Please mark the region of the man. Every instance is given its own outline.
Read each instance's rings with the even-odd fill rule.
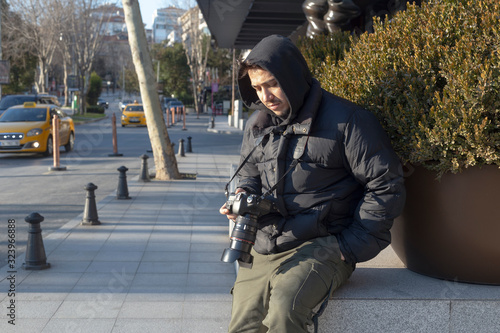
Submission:
[[[331,94],[321,88],[319,82],[312,78],[306,62],[298,49],[288,38],[275,35],[263,39],[249,54],[240,67],[239,87],[241,96],[246,105],[258,109],[247,122],[241,150],[242,160],[237,191],[260,195],[271,190],[278,211],[259,217],[256,241],[251,253],[254,257],[252,268],[240,267],[233,291],[233,308],[229,332],[308,332],[307,326],[316,321],[315,311],[321,304],[325,305],[332,292],[349,278],[357,262],[365,261],[373,258],[390,243],[390,230],[394,218],[400,214],[405,198],[401,164],[383,130],[374,115],[354,104]],[[237,217],[223,205],[219,211],[232,220]]]

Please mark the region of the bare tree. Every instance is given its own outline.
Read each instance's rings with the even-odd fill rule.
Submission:
[[[182,41],[186,54],[188,65],[191,71],[195,108],[198,115],[200,106],[197,96],[202,89],[203,81],[207,65],[208,53],[210,45],[210,37],[203,32],[200,28],[202,17],[198,6],[189,9],[181,18],[182,32]]]
[[[102,45],[102,36],[101,34],[103,25],[109,18],[106,12],[106,5],[102,5],[102,1],[96,0],[74,0],[75,9],[74,16],[68,29],[68,37],[70,45],[74,52],[77,71],[78,83],[81,92],[80,113],[86,113],[86,97],[89,87],[90,76],[93,64]]]
[[[9,34],[16,37],[9,40],[9,45],[4,45],[3,50],[11,48],[20,52],[28,52],[37,58],[38,66],[35,78],[35,85],[37,92],[46,92],[47,88],[47,81],[49,68],[57,46],[57,41],[59,37],[59,31],[56,29],[51,16],[52,0],[47,1],[39,0],[12,0],[9,2],[12,11],[16,13],[15,19],[7,17],[4,23],[5,29],[9,30]]]
[[[146,36],[139,6],[138,0],[122,0],[132,57],[139,81],[139,85],[145,113],[149,135],[153,152],[156,170],[156,179],[163,180],[177,179],[180,178],[174,151],[169,138],[157,91],[155,75],[153,68],[152,62],[148,48]]]
[[[60,51],[63,62],[65,87],[67,88],[68,66],[74,66],[80,89],[82,100],[80,104],[82,112],[85,112],[86,98],[91,70],[102,43],[101,33],[103,24],[110,16],[105,14],[107,5],[102,5],[104,0],[10,0],[11,9],[16,15],[6,21],[4,26],[8,31],[9,35],[15,38],[9,38],[9,45],[3,45],[13,52],[23,53],[28,52],[37,58],[38,62],[37,71],[35,77],[35,85],[37,92],[46,92],[48,75],[56,51]]]
[[[75,9],[74,2],[62,0],[52,0],[54,4],[52,15],[54,19],[54,24],[59,32],[58,45],[58,49],[61,55],[63,70],[63,76],[64,94],[65,98],[64,105],[69,105],[69,86],[68,78],[70,74],[74,75],[73,68],[74,59],[72,51],[73,50],[71,41],[72,37],[68,29],[71,25],[71,22],[74,18]]]

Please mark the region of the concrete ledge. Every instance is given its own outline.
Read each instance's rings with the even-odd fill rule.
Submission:
[[[475,285],[436,279],[420,275],[410,271],[404,267],[392,250],[388,248],[372,261],[359,265],[348,282],[336,291],[319,321],[319,333],[350,333],[427,332],[431,333],[450,332],[498,332],[500,325],[500,286]]]

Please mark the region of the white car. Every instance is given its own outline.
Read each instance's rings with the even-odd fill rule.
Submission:
[[[123,100],[119,102],[120,111],[122,111],[123,113],[123,111],[126,106],[126,105],[134,103],[134,101],[132,100]]]

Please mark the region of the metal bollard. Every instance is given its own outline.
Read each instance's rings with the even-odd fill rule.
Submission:
[[[179,146],[178,155],[182,157],[186,156],[185,155],[184,144],[184,139],[180,139],[179,142]]]
[[[87,192],[85,205],[84,210],[83,218],[81,224],[84,225],[99,225],[102,223],[98,219],[97,206],[96,208],[95,194],[94,192],[98,187],[92,183],[88,183],[84,188]]]
[[[173,107],[171,108],[170,108],[172,119],[171,125],[174,126],[175,124],[175,108]]]
[[[52,120],[53,142],[53,166],[49,167],[49,171],[64,171],[68,169],[64,166],[60,166],[60,151],[59,124],[59,119],[57,115],[54,115],[54,116]]]
[[[120,172],[118,185],[117,190],[117,199],[132,199],[129,195],[127,182],[126,173],[129,169],[124,166],[122,166],[117,169]]]
[[[108,156],[113,157],[120,157],[124,155],[120,153],[118,153],[117,140],[116,120],[116,116],[114,112],[113,112],[111,120],[112,126],[112,138],[113,152],[112,154],[108,154]]]
[[[190,135],[187,139],[188,141],[187,145],[187,149],[186,151],[190,153],[192,152],[192,144],[191,142],[192,138]]]
[[[212,130],[215,126],[215,117],[213,116],[211,117],[210,128],[212,128]]]
[[[41,270],[45,269],[50,268],[50,264],[46,262],[46,258],[41,231],[40,224],[45,218],[38,213],[33,213],[25,218],[25,221],[30,224],[28,232],[28,236],[25,259],[25,263],[23,264],[23,268],[27,270]]]
[[[147,159],[150,157],[146,154],[143,154],[141,157],[142,161],[141,168],[141,175],[139,179],[139,181],[146,182],[150,182],[150,179],[148,166]]]
[[[183,122],[183,127],[182,129],[183,131],[187,130],[186,125],[186,109],[184,105],[182,108],[181,106],[181,111]]]

